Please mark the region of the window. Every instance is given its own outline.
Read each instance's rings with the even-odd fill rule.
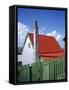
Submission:
[[[31,48],[30,42],[28,45],[29,48]]]

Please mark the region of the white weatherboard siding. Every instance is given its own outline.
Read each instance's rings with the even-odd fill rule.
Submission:
[[[29,36],[28,36],[25,43],[22,54],[22,65],[31,64],[35,62],[34,57],[34,48],[33,47],[30,39]],[[29,46],[30,43],[30,48]]]
[[[22,55],[18,55],[18,62],[22,62]]]

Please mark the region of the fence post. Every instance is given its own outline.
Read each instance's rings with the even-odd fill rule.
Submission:
[[[43,62],[41,58],[40,63],[40,81],[43,80]]]
[[[30,76],[29,74],[30,78],[30,81],[32,81],[32,67],[30,63]]]

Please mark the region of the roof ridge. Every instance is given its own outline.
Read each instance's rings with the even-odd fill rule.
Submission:
[[[54,36],[50,36],[38,33],[40,34],[37,35],[46,37],[50,37],[54,38]],[[28,34],[33,34],[33,32],[28,32]]]

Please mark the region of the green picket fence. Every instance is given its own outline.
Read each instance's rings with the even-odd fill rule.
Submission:
[[[43,80],[60,80],[65,79],[65,62],[64,58],[60,58],[60,60],[58,59],[54,59],[53,57],[53,60],[49,61],[48,59],[48,61],[43,63]],[[44,59],[43,61],[45,61]]]
[[[65,78],[65,62],[64,58],[60,58],[60,60],[52,58],[54,59],[52,60],[48,61],[50,60],[44,60],[42,57],[39,62],[31,64],[31,68],[30,65],[26,65],[18,66],[18,81],[20,82],[35,81],[50,80],[60,80]]]
[[[32,76],[31,74],[32,80],[33,81],[40,81],[40,63],[39,62],[37,63],[32,64],[31,68],[32,67],[31,69],[32,73],[31,71]]]
[[[29,79],[30,75],[30,70],[29,65],[24,65],[22,66],[18,66],[18,81],[23,82],[25,82],[30,81],[30,77]]]

